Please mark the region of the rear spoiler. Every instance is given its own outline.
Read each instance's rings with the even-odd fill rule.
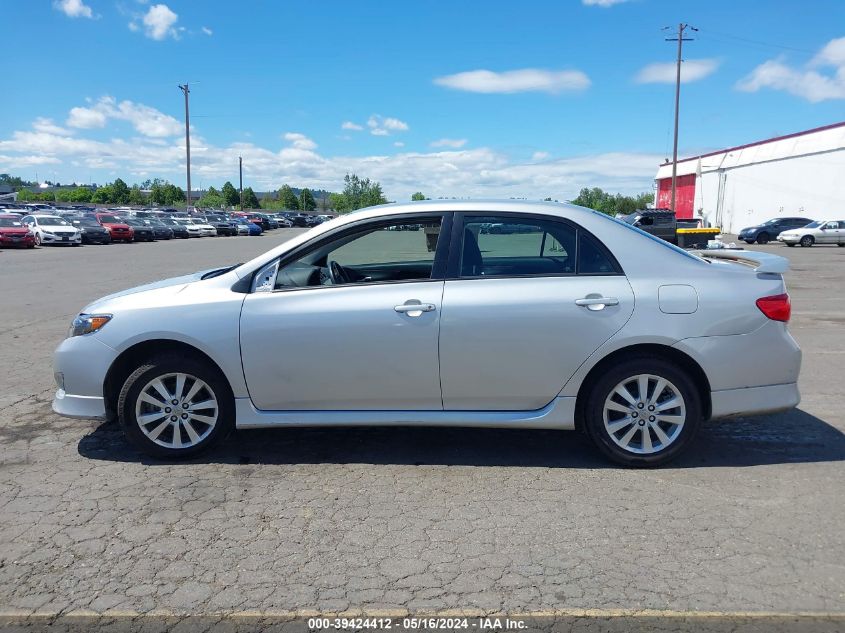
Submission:
[[[706,259],[717,259],[734,261],[740,263],[750,266],[758,273],[775,273],[782,274],[789,270],[789,260],[784,257],[762,252],[756,251],[729,249],[714,249],[710,250],[701,250],[689,251],[693,254]]]

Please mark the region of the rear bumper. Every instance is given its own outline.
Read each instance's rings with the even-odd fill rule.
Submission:
[[[800,401],[800,394],[797,383],[784,384],[715,391],[711,393],[712,419],[741,415],[751,415],[766,414],[790,409],[796,407]]]

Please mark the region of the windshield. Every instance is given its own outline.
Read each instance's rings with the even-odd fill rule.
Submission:
[[[21,227],[22,225],[20,221],[9,218],[0,218],[0,227]]]
[[[99,221],[103,223],[121,223],[123,222],[118,216],[110,215],[99,215]]]
[[[620,219],[613,217],[597,211],[593,211],[594,215],[604,218],[630,230],[638,233],[661,245],[687,257],[699,261],[705,261],[700,258],[679,247],[664,240]]]
[[[68,222],[61,218],[54,216],[44,216],[38,218],[38,223],[41,225],[48,225],[67,226],[71,226]]]
[[[73,220],[73,224],[82,226],[99,227],[99,223],[94,220],[90,219],[83,219],[79,220]]]
[[[819,228],[823,223],[822,221],[812,221],[803,228]]]

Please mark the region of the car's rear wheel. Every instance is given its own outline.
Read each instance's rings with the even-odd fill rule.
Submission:
[[[760,233],[757,237],[757,243],[763,245],[767,244],[770,241],[770,237],[768,233]]]
[[[806,235],[801,238],[799,243],[803,247],[809,247],[813,246],[814,242],[814,238],[810,235]]]
[[[668,462],[685,449],[694,436],[701,422],[702,409],[699,395],[687,374],[674,364],[657,357],[637,357],[617,364],[598,379],[589,395],[585,410],[585,430],[595,445],[611,460],[629,466],[655,466]]]
[[[186,458],[206,450],[227,436],[234,427],[234,399],[228,383],[219,370],[205,362],[188,357],[169,355],[162,355],[149,360],[126,379],[118,399],[118,417],[125,435],[138,449],[153,456],[174,459]]]

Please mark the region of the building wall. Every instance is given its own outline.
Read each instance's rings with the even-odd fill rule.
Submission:
[[[725,232],[734,233],[745,227],[779,216],[805,216],[814,219],[845,219],[845,149],[826,153],[803,156],[703,173],[697,182],[695,204],[706,221],[713,226],[720,226]]]

